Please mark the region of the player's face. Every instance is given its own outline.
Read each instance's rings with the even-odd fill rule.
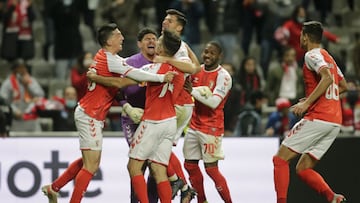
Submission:
[[[177,18],[175,15],[170,15],[168,14],[165,18],[162,23],[162,32],[166,29],[171,30],[169,31],[174,31],[178,33],[181,33],[182,29],[182,26],[178,23]]]
[[[211,44],[207,44],[205,48],[202,53],[202,57],[203,61],[204,64],[206,69],[209,70],[209,69],[211,70],[217,68],[218,64],[219,63],[221,54],[220,53],[216,46],[215,46]]]
[[[161,37],[157,40],[156,45],[156,46],[155,50],[156,54],[161,56],[164,52],[162,40],[162,37]]]
[[[145,34],[142,40],[138,42],[138,45],[142,53],[147,55],[151,56],[155,55],[155,50],[157,38],[155,34],[149,33],[150,34]]]
[[[122,34],[119,29],[115,29],[112,33],[113,34],[109,37],[108,41],[107,41],[110,46],[117,50],[117,52],[118,52],[122,50],[122,46],[124,38]]]

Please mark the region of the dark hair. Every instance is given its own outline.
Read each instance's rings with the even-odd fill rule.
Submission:
[[[300,4],[296,6],[293,11],[291,15],[291,19],[295,20],[296,21],[298,13],[299,13],[300,9],[304,9],[307,17],[307,12],[304,6]]]
[[[304,21],[302,30],[303,34],[304,34],[308,35],[310,40],[311,41],[315,43],[321,43],[323,32],[323,28],[321,23],[317,21],[308,21],[310,22],[305,22]]]
[[[173,56],[179,49],[181,45],[181,39],[178,35],[173,32],[168,30],[164,30],[163,34],[161,38],[163,45],[165,49],[165,51],[169,56]]]
[[[142,29],[141,29],[138,34],[137,36],[137,40],[140,41],[144,38],[145,35],[150,34],[155,34],[153,35],[158,36],[157,32],[154,30],[150,28],[146,27]]]
[[[13,71],[18,68],[20,67],[24,67],[28,68],[27,67],[25,63],[22,59],[18,59],[14,61],[13,61],[11,65],[11,70]]]
[[[214,46],[218,49],[220,55],[221,54],[222,54],[223,51],[221,46],[220,43],[219,43],[216,41],[209,41],[211,42],[206,43]]]
[[[250,97],[250,103],[254,105],[255,105],[257,100],[266,98],[266,96],[263,92],[259,90],[254,90],[256,91],[251,92]]]
[[[166,14],[173,15],[175,15],[177,18],[177,20],[184,28],[187,22],[187,20],[185,14],[175,9],[168,9],[167,11],[166,9]]]
[[[97,32],[97,40],[101,47],[103,47],[105,46],[107,41],[110,37],[111,36],[113,31],[119,27],[114,23],[109,23],[111,24],[107,24],[100,27]]]

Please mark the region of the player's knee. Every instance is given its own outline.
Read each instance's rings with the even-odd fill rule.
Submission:
[[[283,159],[278,156],[273,156],[273,162],[274,166],[279,166],[288,165],[288,162],[287,161]]]

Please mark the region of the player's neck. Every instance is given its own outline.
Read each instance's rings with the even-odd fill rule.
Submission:
[[[320,44],[316,43],[309,43],[307,46],[307,51],[309,51],[313,49],[320,48],[321,48]]]

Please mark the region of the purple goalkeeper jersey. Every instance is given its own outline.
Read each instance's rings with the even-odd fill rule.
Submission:
[[[126,102],[133,106],[134,107],[144,108],[145,104],[145,93],[146,89],[145,87],[141,87],[138,85],[132,85],[122,89],[124,97],[126,101],[121,101],[121,104],[125,104]],[[136,68],[140,68],[144,65],[151,63],[151,61],[149,61],[140,53],[138,53],[126,59],[127,64]]]
[[[122,104],[128,103],[134,107],[143,108],[144,110],[145,102],[145,93],[146,89],[145,87],[141,87],[138,85],[132,85],[121,89],[124,100],[120,101],[121,106]],[[132,139],[132,137],[138,126],[138,124],[134,124],[134,122],[127,116],[122,116],[122,126],[124,134],[125,137],[129,145],[131,143]],[[144,65],[151,63],[151,61],[149,61],[140,53],[138,53],[126,59],[127,64],[128,64],[136,68],[140,68]]]

